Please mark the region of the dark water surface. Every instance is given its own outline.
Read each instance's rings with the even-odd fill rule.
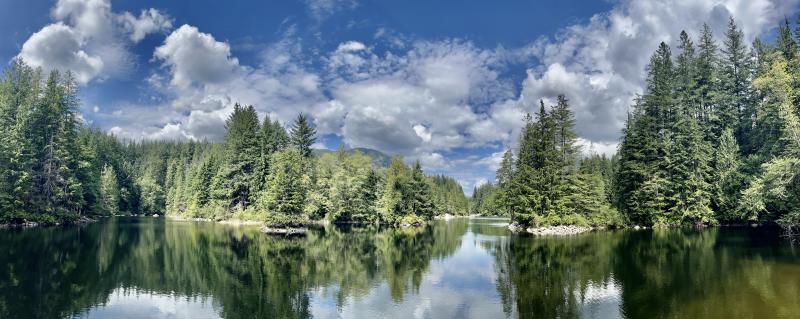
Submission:
[[[800,250],[770,228],[716,228],[704,230],[630,231],[605,231],[564,238],[546,238],[509,235],[504,219],[457,219],[417,229],[342,228],[330,226],[296,239],[275,238],[259,233],[256,227],[169,221],[162,218],[111,218],[83,227],[56,227],[0,231],[0,318],[304,318],[506,318],[800,318]]]

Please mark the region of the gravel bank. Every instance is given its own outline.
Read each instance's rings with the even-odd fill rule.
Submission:
[[[560,225],[556,226],[534,227],[528,227],[526,228],[516,223],[511,223],[508,227],[510,231],[517,233],[526,232],[534,235],[557,236],[562,236],[575,235],[593,230],[593,227],[586,227],[574,225]]]

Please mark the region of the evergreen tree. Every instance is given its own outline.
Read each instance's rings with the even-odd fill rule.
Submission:
[[[115,214],[119,213],[119,187],[116,174],[113,168],[109,165],[105,165],[102,171],[100,187],[100,193],[104,210],[110,214]]]
[[[694,116],[698,113],[696,107],[701,102],[697,100],[695,92],[696,79],[698,78],[697,69],[698,62],[693,43],[685,31],[681,31],[679,38],[679,43],[678,48],[680,52],[676,58],[675,69],[675,88],[677,101],[684,111]]]
[[[267,216],[266,220],[270,223],[276,225],[292,225],[303,221],[306,218],[303,216],[306,197],[306,183],[304,180],[308,178],[304,173],[303,166],[304,159],[299,151],[291,148],[288,148],[274,153],[271,159],[271,165],[268,183],[260,202],[259,206],[267,211]]]
[[[696,116],[702,129],[704,128],[705,139],[710,142],[714,141],[721,131],[722,124],[717,109],[717,99],[719,98],[718,85],[718,69],[719,61],[716,42],[713,38],[713,33],[708,25],[704,24],[698,44],[696,94],[697,105],[696,108]]]
[[[714,176],[712,180],[715,181],[714,186],[714,205],[718,214],[718,219],[728,221],[736,219],[735,210],[738,203],[742,187],[745,181],[740,171],[741,165],[741,161],[739,157],[739,147],[734,136],[733,130],[729,129],[724,130],[714,154]]]
[[[711,188],[708,183],[711,157],[711,148],[703,138],[702,132],[694,118],[689,115],[680,112],[671,132],[670,154],[667,166],[668,176],[667,193],[669,207],[665,220],[659,220],[660,223],[674,224],[689,223],[704,225],[714,223],[713,214],[710,205]]]
[[[411,192],[409,197],[410,207],[410,212],[415,215],[420,217],[425,220],[428,220],[432,218],[435,212],[433,201],[433,197],[430,184],[423,172],[419,161],[416,161],[411,170],[410,182],[407,190]]]
[[[777,41],[776,45],[778,50],[782,53],[784,60],[791,61],[795,59],[797,55],[797,44],[793,38],[788,18],[786,18],[782,24],[779,24],[779,27],[776,41]]]
[[[620,149],[620,159],[617,182],[620,210],[632,221],[636,223],[654,224],[658,221],[666,221],[666,189],[662,186],[667,177],[667,168],[669,161],[668,151],[669,141],[667,136],[675,117],[673,69],[670,48],[662,42],[658,49],[651,58],[648,70],[646,94],[635,103],[633,113],[628,119]]]
[[[496,173],[497,192],[495,203],[496,207],[505,213],[508,213],[513,220],[514,217],[514,213],[512,209],[512,198],[514,190],[512,188],[512,184],[515,173],[514,158],[513,151],[510,149],[504,153],[499,169]]]
[[[217,200],[227,209],[238,210],[247,208],[254,199],[255,187],[258,183],[255,171],[261,154],[258,135],[259,125],[256,110],[251,106],[242,106],[236,104],[232,113],[226,122],[226,128],[224,158],[220,165],[219,170],[212,183],[212,192]]]
[[[372,169],[369,169],[366,176],[357,185],[355,197],[352,204],[352,214],[351,219],[355,221],[370,222],[374,222],[378,221],[377,207],[376,206],[378,200],[379,190],[380,178],[376,171]]]
[[[720,100],[720,121],[723,125],[722,130],[732,127],[735,131],[736,141],[741,144],[749,134],[753,125],[752,121],[755,116],[755,109],[750,98],[752,70],[751,56],[744,41],[744,34],[737,26],[733,18],[731,17],[726,31],[720,71],[720,84],[722,93]]]
[[[560,154],[560,162],[563,170],[563,174],[568,175],[574,173],[577,167],[577,161],[580,149],[577,145],[577,135],[574,131],[575,121],[573,113],[569,108],[568,101],[564,95],[558,95],[556,105],[552,111],[552,116],[555,128],[555,132],[556,146]]]
[[[293,146],[298,149],[301,155],[306,158],[310,158],[312,154],[311,147],[316,142],[316,132],[315,128],[311,127],[307,117],[301,113],[297,117],[290,130],[290,139]]]
[[[288,143],[288,136],[285,130],[277,120],[271,122],[269,116],[266,116],[261,126],[261,130],[259,134],[260,155],[255,174],[256,174],[254,187],[257,189],[263,189],[268,177],[269,167],[269,160],[274,153],[286,147]]]
[[[403,163],[402,158],[394,155],[386,172],[386,179],[379,203],[381,219],[388,222],[398,222],[404,216],[410,212],[410,203],[405,201],[404,194],[408,194],[409,174],[407,166]]]

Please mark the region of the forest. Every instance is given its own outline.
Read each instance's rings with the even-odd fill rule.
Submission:
[[[774,44],[756,39],[751,46],[745,43],[742,31],[731,17],[722,43],[718,43],[707,24],[700,30],[698,39],[693,41],[686,32],[681,32],[676,50],[662,42],[653,55],[646,70],[646,89],[634,102],[628,117],[617,154],[609,158],[597,155],[583,156],[577,146],[573,117],[565,97],[559,96],[557,105],[547,108],[543,102],[536,116],[528,116],[516,150],[507,150],[497,174],[496,182],[475,188],[471,209],[473,213],[490,214],[494,212],[508,213],[517,223],[524,225],[578,224],[599,226],[634,225],[661,227],[753,223],[777,223],[791,229],[800,225],[800,78],[800,27],[792,32],[788,19],[780,24]]]
[[[223,141],[124,141],[83,123],[79,111],[78,87],[72,74],[54,71],[46,76],[17,59],[7,68],[0,85],[0,223],[67,223],[105,215],[128,214],[161,214],[184,218],[259,220],[272,225],[293,226],[312,222],[418,224],[441,214],[507,215],[520,225],[578,225],[604,227],[635,225],[660,227],[749,223],[778,223],[791,229],[800,222],[800,29],[792,31],[787,20],[781,24],[773,44],[756,39],[750,46],[732,18],[720,44],[705,24],[696,40],[681,31],[676,49],[662,42],[650,59],[646,72],[646,90],[634,100],[615,156],[588,154],[578,144],[573,111],[566,96],[559,95],[554,106],[546,106],[543,100],[537,112],[527,115],[516,146],[505,151],[494,182],[476,187],[468,199],[455,179],[445,176],[427,176],[418,161],[409,165],[396,155],[387,164],[361,151],[314,152],[316,132],[310,119],[301,113],[288,127],[267,115],[262,121],[253,106],[237,105],[227,120]]]
[[[458,183],[448,176],[425,176],[419,163],[407,166],[401,157],[394,157],[386,168],[359,151],[349,152],[343,149],[314,156],[311,146],[316,141],[316,133],[307,117],[300,113],[287,131],[279,122],[266,117],[261,123],[254,107],[236,105],[226,124],[225,138],[222,142],[121,141],[113,135],[85,126],[80,117],[77,86],[71,73],[51,72],[43,82],[41,70],[31,68],[20,60],[15,60],[5,73],[0,86],[0,167],[3,173],[0,182],[0,223],[13,224],[28,222],[60,224],[119,214],[158,214],[186,218],[259,220],[277,226],[300,225],[315,221],[354,223],[418,224],[441,214],[467,214],[469,202]]]

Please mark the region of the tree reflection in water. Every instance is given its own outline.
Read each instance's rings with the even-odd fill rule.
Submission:
[[[502,220],[459,219],[419,228],[346,227],[326,226],[300,238],[277,238],[262,234],[254,227],[234,227],[212,223],[173,222],[154,218],[118,218],[84,226],[0,230],[0,318],[54,318],[106,314],[122,317],[103,305],[151,306],[171,300],[183,307],[207,308],[213,314],[227,318],[303,318],[316,316],[384,316],[476,317],[566,318],[587,317],[668,318],[788,318],[800,313],[800,263],[794,247],[771,229],[726,228],[642,231],[604,231],[563,238],[508,235]],[[145,296],[134,300],[129,295]]]

